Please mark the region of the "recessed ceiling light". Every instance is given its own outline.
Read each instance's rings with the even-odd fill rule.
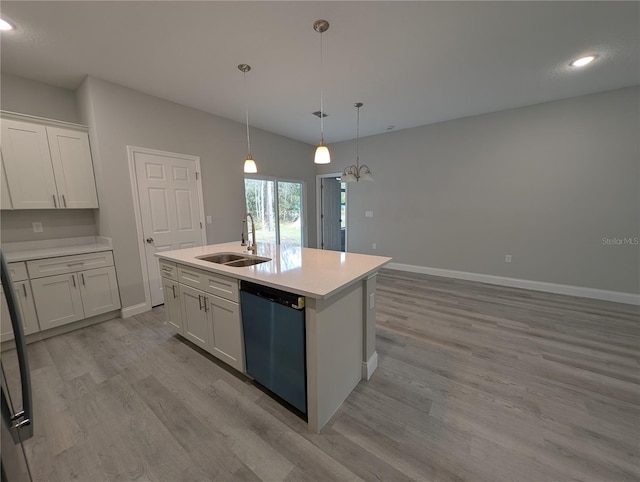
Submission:
[[[7,31],[15,29],[13,28],[15,27],[5,20],[0,18],[0,31]]]
[[[589,55],[577,59],[571,62],[569,66],[576,67],[582,67],[587,65],[594,61],[598,56],[596,55]]]

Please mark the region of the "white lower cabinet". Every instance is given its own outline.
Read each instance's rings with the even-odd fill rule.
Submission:
[[[239,297],[237,280],[198,269],[161,260],[165,306],[166,320],[179,333],[192,342],[239,371],[245,372],[243,334],[238,301]]]
[[[116,310],[121,307],[120,302],[118,288],[115,271],[114,267],[104,267],[106,268],[93,269],[80,272],[78,274],[80,278],[80,291],[85,318]]]
[[[179,284],[182,313],[182,318],[184,325],[184,331],[183,335],[189,340],[198,346],[210,352],[212,351],[212,345],[211,341],[212,335],[212,326],[209,311],[206,307],[206,293],[188,286]]]
[[[179,284],[171,279],[162,278],[163,286],[164,300],[166,319],[168,323],[172,326],[175,331],[184,336],[184,324],[182,320],[182,311],[180,301]]]
[[[40,331],[30,284],[28,280],[13,283],[13,285],[19,310],[22,318],[24,334],[27,335]],[[13,339],[14,336],[9,313],[3,292],[0,301],[0,340],[3,341]]]
[[[49,276],[31,280],[35,305],[41,329],[45,330],[77,321],[82,319],[116,310],[121,307],[116,278],[115,269],[111,266],[66,274]]]
[[[244,354],[243,345],[242,328],[238,303],[227,300],[214,295],[209,295],[208,300],[209,310],[212,319],[213,335],[212,343],[213,345],[213,354],[234,368],[240,371],[244,371]]]
[[[84,315],[81,296],[78,282],[77,275],[74,273],[46,277],[32,280],[32,285],[35,304],[41,328],[43,330],[63,325],[83,319]]]

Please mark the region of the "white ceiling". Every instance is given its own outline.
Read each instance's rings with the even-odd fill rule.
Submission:
[[[251,125],[312,144],[319,141],[319,119],[310,113],[319,109],[319,73],[320,35],[311,28],[314,21],[323,17],[332,24],[324,36],[325,135],[327,144],[355,137],[356,101],[365,102],[361,110],[361,136],[383,133],[392,125],[399,129],[639,84],[640,80],[640,2],[361,2],[125,1],[2,1],[2,17],[17,25],[17,31],[2,33],[1,71],[74,90],[87,74],[244,123],[243,75],[237,68],[238,63],[250,63],[252,70],[247,76]],[[587,52],[601,56],[593,65],[581,70],[570,68],[567,62]]]

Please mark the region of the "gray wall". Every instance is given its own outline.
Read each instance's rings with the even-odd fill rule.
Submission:
[[[85,236],[93,236],[97,234],[93,210],[82,209],[74,210],[28,210],[2,211],[0,222],[1,226],[0,238],[2,242],[13,242],[55,239]],[[43,226],[43,233],[33,233],[32,222],[41,222]]]
[[[639,118],[639,87],[633,87],[373,136],[360,140],[360,159],[372,168],[376,182],[351,185],[348,197],[349,251],[392,256],[399,263],[633,293],[639,292],[639,248],[631,245],[603,245],[602,238],[640,237]],[[332,145],[332,163],[317,173],[336,172],[355,160],[355,142],[350,141]],[[511,264],[504,263],[505,254],[514,256]],[[374,218],[365,218],[366,209],[374,212]],[[360,117],[366,122],[366,103]]]
[[[144,302],[144,295],[130,182],[126,146],[130,145],[199,156],[201,163],[205,213],[213,217],[213,224],[206,227],[209,244],[239,240],[244,207],[243,162],[246,155],[246,137],[244,125],[157,98],[108,82],[88,77],[76,92],[82,122],[89,125],[100,204],[96,217],[99,235],[112,238],[123,307],[131,306]],[[315,217],[315,169],[312,158],[314,147],[281,136],[254,129],[252,133],[252,150],[261,175],[280,176],[307,181],[307,211],[310,221]],[[315,223],[309,222],[309,239],[316,242]]]
[[[0,107],[4,110],[75,123],[80,123],[75,96],[73,91],[57,87],[4,73],[0,76]]]

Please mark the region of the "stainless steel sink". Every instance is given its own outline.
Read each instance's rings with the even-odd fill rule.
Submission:
[[[226,266],[237,267],[243,267],[250,266],[258,264],[263,263],[270,260],[271,259],[261,258],[247,258],[243,259],[226,263]]]
[[[234,253],[217,253],[213,254],[195,257],[198,259],[205,261],[223,265],[233,267],[243,267],[250,266],[266,262],[272,260],[268,258],[252,257],[241,255]]]
[[[218,253],[214,254],[196,257],[198,259],[218,264],[226,264],[233,261],[242,260],[247,258],[243,255],[239,255],[234,253]]]

